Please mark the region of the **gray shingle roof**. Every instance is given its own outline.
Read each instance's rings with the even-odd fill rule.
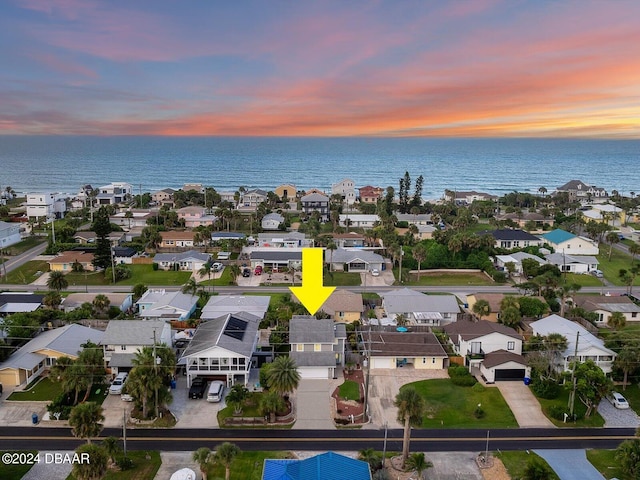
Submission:
[[[451,313],[459,313],[460,309],[457,301],[455,295],[426,295],[407,288],[395,290],[382,294],[384,301],[384,308],[387,313],[395,314],[411,312],[428,312]]]
[[[289,323],[290,339],[290,344],[303,343],[329,343],[333,344],[335,337],[333,320],[329,319],[317,319],[313,316],[301,315],[294,315]]]
[[[156,254],[153,258],[154,263],[167,262],[178,262],[190,260],[195,260],[205,262],[209,261],[211,257],[209,254],[203,253],[194,250],[190,250],[185,252],[171,253],[164,253]]]
[[[454,322],[443,327],[444,331],[451,337],[459,335],[465,340],[468,340],[480,337],[493,333],[498,333],[518,339],[522,340],[522,336],[513,329],[504,325],[493,322],[481,320],[476,322],[464,321],[465,320]]]
[[[514,362],[522,365],[527,366],[526,360],[520,355],[501,349],[493,352],[487,353],[483,359],[482,364],[487,368],[491,368],[509,362]]]
[[[370,251],[360,249],[356,250],[350,250],[338,248],[332,254],[328,251],[325,252],[325,261],[327,262],[331,261],[334,263],[351,263],[355,261],[361,261],[368,264],[373,263],[384,263],[384,258],[380,255]]]
[[[446,352],[433,333],[425,332],[371,332],[371,352],[372,356],[397,356],[448,357]]]
[[[330,198],[326,196],[318,193],[311,193],[311,194],[303,196],[301,199],[302,202],[329,202]]]
[[[274,261],[283,261],[300,260],[301,262],[302,256],[302,251],[271,251],[263,250],[261,251],[252,251],[250,255],[251,260],[261,260],[269,262]]]
[[[105,345],[153,345],[153,336],[154,328],[156,331],[156,337],[159,342],[161,337],[161,333],[165,326],[166,322],[162,320],[111,320],[108,325],[101,343]]]
[[[313,352],[301,352],[291,351],[290,356],[295,362],[298,367],[317,366],[335,367],[336,365],[335,353],[333,351]]]
[[[201,352],[217,346],[238,354],[250,358],[253,352],[260,319],[254,315],[244,312],[230,314],[223,317],[205,322],[200,324],[197,329],[182,357],[196,356]],[[233,337],[223,333],[225,328],[232,319],[240,320],[246,323],[246,328],[241,339]]]
[[[640,312],[640,306],[636,305],[633,301],[626,296],[614,296],[593,295],[589,296],[574,296],[574,302],[578,305],[590,311],[597,310],[602,310],[612,312],[619,311],[617,312],[627,313]]]

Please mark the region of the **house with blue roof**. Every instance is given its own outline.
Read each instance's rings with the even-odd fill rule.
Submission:
[[[567,231],[560,229],[556,229],[540,236],[543,242],[550,246],[557,252],[564,252],[565,254],[578,255],[598,255],[599,253],[598,243],[586,237],[575,235]]]
[[[327,452],[303,460],[289,459],[265,459],[262,480],[371,480],[371,473],[368,463],[341,455],[334,452]]]

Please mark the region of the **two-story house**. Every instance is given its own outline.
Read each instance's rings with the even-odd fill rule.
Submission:
[[[150,319],[186,320],[194,313],[197,306],[198,297],[194,295],[186,294],[179,291],[167,291],[164,289],[148,289],[136,303],[138,310],[138,315],[143,318]]]
[[[140,209],[129,209],[131,210],[118,212],[109,217],[109,222],[129,230],[138,227],[142,228],[148,225],[148,220],[156,217],[158,213],[158,210]]]
[[[151,347],[156,344],[158,348],[170,348],[172,344],[171,329],[170,323],[163,320],[111,320],[108,324],[100,343],[103,348],[105,365],[114,376],[121,372],[129,372],[133,367],[133,361],[140,350],[144,347]]]
[[[297,196],[297,189],[295,185],[289,184],[282,184],[275,188],[274,193],[284,202],[296,201]]]
[[[314,212],[318,212],[322,221],[327,221],[329,217],[329,206],[330,198],[320,193],[316,192],[306,195],[301,198],[301,203],[303,214],[310,215]]]
[[[556,192],[564,192],[568,193],[570,201],[579,201],[583,203],[592,201],[593,200],[599,200],[608,198],[608,194],[605,189],[592,185],[588,185],[580,180],[571,180],[565,184],[556,188]]]
[[[157,205],[161,206],[165,205],[171,208],[174,206],[174,196],[175,190],[171,188],[164,188],[166,189],[159,190],[151,194],[151,200]]]
[[[354,180],[346,178],[336,183],[332,184],[332,195],[340,195],[342,198],[344,203],[348,205],[353,205],[356,200],[355,187]]]
[[[443,330],[448,336],[454,351],[465,358],[465,365],[472,369],[478,367],[489,383],[504,380],[522,380],[526,373],[526,362],[522,357],[522,351],[523,337],[513,329],[498,323],[483,320],[476,322],[462,321],[444,326]]]
[[[498,201],[498,196],[487,193],[474,191],[463,191],[445,190],[444,197],[443,197],[445,201],[453,202],[459,205],[469,205],[476,201]]]
[[[385,316],[395,323],[406,323],[416,325],[422,325],[436,326],[457,322],[460,311],[459,305],[454,295],[428,295],[406,288],[381,293],[383,299],[382,306]],[[398,322],[401,315],[404,321]]]
[[[260,318],[245,312],[227,314],[227,316],[201,323],[198,327],[188,346],[183,353],[179,363],[184,364],[186,368],[187,382],[189,386],[195,377],[215,378],[226,377],[227,386],[237,383],[247,385],[252,365],[251,359],[258,341],[258,329]]]
[[[547,244],[554,249],[556,253],[562,253],[563,251],[567,254],[574,255],[599,255],[599,248],[597,243],[588,238],[582,236],[578,236],[561,229],[556,229],[540,236],[545,245]]]
[[[48,221],[54,218],[58,219],[63,218],[67,209],[66,206],[66,195],[59,193],[27,193],[26,198],[26,214],[29,219],[34,219],[36,220],[43,217]]]
[[[257,210],[258,206],[262,203],[267,201],[267,191],[260,189],[252,189],[241,193],[237,209],[242,210]]]
[[[546,336],[553,333],[559,334],[565,337],[567,341],[567,348],[561,353],[556,367],[561,371],[567,371],[577,352],[577,357],[578,361],[583,362],[587,360],[592,360],[602,369],[605,374],[610,374],[613,363],[617,354],[604,346],[604,341],[592,334],[579,324],[575,322],[568,320],[558,315],[554,314],[532,323],[530,325],[534,335]]]
[[[193,228],[201,226],[209,226],[214,225],[218,217],[206,213],[206,209],[201,206],[187,206],[177,210],[178,219],[184,222],[184,226],[187,228]]]
[[[385,190],[381,187],[376,187],[368,185],[359,188],[359,199],[361,203],[368,204],[375,204],[383,197]]]
[[[302,379],[326,379],[335,377],[335,369],[338,364],[344,366],[345,343],[347,336],[344,324],[336,324],[330,319],[317,319],[313,316],[299,315],[294,315],[289,324],[289,336],[291,347],[290,357],[294,360]]]
[[[98,193],[96,197],[97,203],[100,205],[107,205],[123,203],[131,198],[133,194],[133,187],[131,184],[124,182],[113,182],[98,188]]]

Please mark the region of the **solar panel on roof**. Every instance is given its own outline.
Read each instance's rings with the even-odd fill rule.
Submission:
[[[228,321],[223,333],[228,336],[235,339],[242,341],[248,324],[249,323],[245,321],[232,316],[231,316]]]

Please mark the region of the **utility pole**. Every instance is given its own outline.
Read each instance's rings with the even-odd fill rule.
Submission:
[[[156,355],[156,330],[154,327],[153,334],[153,356],[154,372],[157,378],[157,369],[158,363]],[[158,403],[158,388],[156,385],[155,392],[155,416],[157,419],[159,414]]]
[[[576,334],[576,341],[574,353],[574,365],[573,365],[571,378],[572,384],[572,390],[570,395],[569,402],[570,415],[573,420],[574,411],[575,399],[577,384],[577,379],[575,375],[575,370],[577,366],[578,343],[579,341],[579,330]]]
[[[385,420],[385,426],[384,424],[385,431],[383,447],[383,451],[382,460],[383,466],[385,465],[386,455],[387,444],[388,432],[388,424]]]
[[[123,408],[123,449],[125,457],[127,456],[127,447],[126,426],[126,408]]]
[[[368,339],[367,357],[366,359],[367,363],[366,368],[365,385],[364,410],[365,416],[365,420],[369,420],[368,409],[368,400],[369,394],[370,374],[371,352],[371,327],[369,324]]]

